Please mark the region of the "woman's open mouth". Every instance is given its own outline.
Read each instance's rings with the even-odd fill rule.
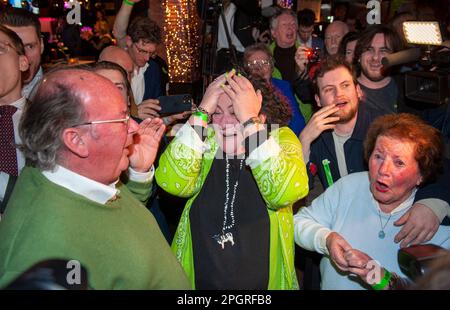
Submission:
[[[388,191],[389,189],[388,185],[382,182],[378,181],[377,180],[374,184],[376,190],[382,193],[384,193]]]

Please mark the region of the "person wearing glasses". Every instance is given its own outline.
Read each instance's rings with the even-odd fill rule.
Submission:
[[[303,150],[303,157],[308,169],[309,180],[312,181],[317,174],[324,189],[332,187],[338,180],[347,175],[367,170],[367,166],[364,160],[363,142],[370,125],[378,117],[387,113],[373,108],[361,101],[363,94],[359,85],[352,67],[341,55],[325,57],[321,62],[314,81],[315,98],[317,104],[320,108],[313,116],[299,136]],[[450,199],[447,182],[448,178],[448,170],[435,182],[425,184],[419,188],[415,196],[414,204],[403,216],[395,221],[394,225],[401,228],[395,237],[395,242],[404,247],[429,241],[438,228],[440,223],[446,216]],[[312,274],[311,288],[318,288],[315,259],[308,263],[309,269],[304,271]],[[314,184],[310,181],[310,190]],[[304,256],[311,257],[310,253]]]
[[[20,142],[18,131],[19,122],[26,99],[21,95],[22,85],[22,73],[27,71],[29,64],[27,57],[25,55],[24,47],[20,38],[15,32],[1,25],[0,26],[0,131],[0,218],[6,207],[7,202],[13,188],[16,179],[20,171],[23,167],[25,163],[25,159],[20,151],[16,149],[15,144]]]
[[[305,126],[305,121],[297,103],[290,83],[287,81],[271,77],[274,69],[274,61],[269,49],[265,44],[259,43],[250,46],[245,49],[243,59],[244,68],[249,75],[252,76],[261,78],[277,90],[278,97],[280,100],[280,104],[288,105],[288,110],[290,110],[292,115],[288,127],[298,136]]]
[[[153,166],[159,143],[165,128],[160,119],[145,120],[139,125],[130,117],[126,102],[115,85],[107,79],[91,71],[63,68],[45,75],[31,101],[27,103],[20,127],[22,142],[20,146],[27,163],[18,180],[4,217],[0,224],[0,287],[7,285],[28,268],[41,261],[57,257],[69,259],[87,268],[89,287],[93,289],[186,289],[190,288],[185,274],[173,255],[154,218],[144,205],[150,194],[153,177]],[[69,270],[74,278],[77,270]]]
[[[141,0],[129,0],[124,1],[116,17],[113,28],[113,33],[117,40],[118,46],[127,50],[133,61],[134,65],[134,72],[131,83],[135,100],[139,110],[139,118],[144,119],[150,117],[159,117],[160,106],[157,98],[165,94],[166,85],[163,81],[164,73],[161,67],[156,60],[157,54],[157,47],[161,42],[161,30],[159,26],[148,17],[138,16],[130,22],[129,21],[134,5]]]
[[[43,75],[43,70],[41,66],[41,56],[44,50],[44,42],[41,33],[41,25],[38,16],[24,9],[12,7],[4,10],[0,13],[0,25],[5,26],[15,32],[22,40],[25,50],[25,54],[29,62],[29,67],[27,71],[23,73],[23,82],[22,95],[28,99],[35,85],[39,82]]]

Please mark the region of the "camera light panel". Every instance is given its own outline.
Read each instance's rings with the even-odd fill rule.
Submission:
[[[406,39],[408,43],[416,44],[431,45],[442,45],[442,37],[440,31],[438,22],[426,22],[412,21],[408,21],[403,23],[403,30]]]

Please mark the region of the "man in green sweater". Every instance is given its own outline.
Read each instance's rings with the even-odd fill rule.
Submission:
[[[191,286],[161,233],[155,220],[143,204],[149,197],[153,175],[153,164],[164,128],[161,119],[146,120],[139,125],[130,118],[126,103],[113,83],[92,72],[76,69],[64,69],[50,73],[44,77],[31,103],[27,103],[19,130],[23,143],[21,147],[28,164],[20,175],[0,225],[0,287],[5,287],[30,267],[41,261],[52,259],[76,260],[88,270],[88,286],[93,289],[187,289]],[[128,169],[125,182],[121,183],[119,176]],[[69,283],[72,268],[67,268]]]

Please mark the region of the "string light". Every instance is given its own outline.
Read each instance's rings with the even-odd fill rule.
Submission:
[[[167,51],[167,57],[169,68],[169,72],[170,82],[187,83],[194,81],[199,70],[200,58],[199,54],[201,41],[200,38],[200,20],[197,13],[196,6],[196,0],[164,0],[163,5],[165,12],[165,20],[164,24],[165,38],[165,43]]]

